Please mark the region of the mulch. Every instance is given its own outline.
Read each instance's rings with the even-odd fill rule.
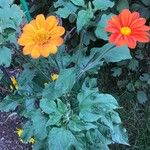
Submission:
[[[22,118],[18,117],[16,113],[8,113],[0,112],[0,150],[32,150],[31,146],[32,145],[23,143],[20,141],[19,140],[18,136],[16,132],[16,128],[20,128],[22,124],[23,120]]]

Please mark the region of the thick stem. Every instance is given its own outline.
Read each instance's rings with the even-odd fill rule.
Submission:
[[[96,67],[93,65],[97,63],[95,62],[99,62],[102,58],[103,60],[103,56],[115,47],[114,45],[112,46],[111,47],[107,49],[96,58],[94,58],[94,56],[98,55],[97,54],[97,53],[94,55],[92,59],[87,63],[83,69],[82,68],[78,75],[77,78],[77,80],[87,71],[93,67]],[[93,58],[95,59],[93,61]]]
[[[29,11],[26,0],[20,0],[22,6],[26,17],[28,22],[29,22],[33,19],[32,18]]]

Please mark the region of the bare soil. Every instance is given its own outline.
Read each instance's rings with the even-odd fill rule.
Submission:
[[[32,149],[30,144],[27,144],[23,143],[20,141],[19,140],[18,136],[16,132],[16,128],[20,128],[22,124],[23,120],[23,119],[18,117],[15,113],[6,113],[0,112],[0,150],[30,150]]]

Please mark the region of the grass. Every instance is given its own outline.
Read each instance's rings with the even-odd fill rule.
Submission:
[[[112,66],[110,65],[105,65],[99,72],[98,82],[100,91],[114,95],[118,100],[118,102],[122,108],[122,109],[119,110],[119,113],[122,120],[123,126],[127,129],[129,140],[129,142],[130,146],[116,145],[118,144],[111,145],[110,148],[112,150],[150,150],[150,102],[147,102],[147,103],[143,105],[139,104],[136,97],[136,93],[132,92],[129,92],[125,87],[121,89],[118,87],[117,82],[120,79],[112,77],[111,73],[110,69],[111,71]],[[124,78],[128,79],[128,75],[127,77],[124,73]],[[100,82],[101,84],[101,85],[99,84]]]

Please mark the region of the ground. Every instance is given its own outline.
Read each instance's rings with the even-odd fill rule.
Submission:
[[[21,125],[23,121],[23,119],[18,117],[15,113],[4,113],[0,112],[0,150],[31,150],[31,145],[27,144],[25,144],[19,141],[18,136],[16,132],[16,128],[19,127],[17,128],[21,127]]]

